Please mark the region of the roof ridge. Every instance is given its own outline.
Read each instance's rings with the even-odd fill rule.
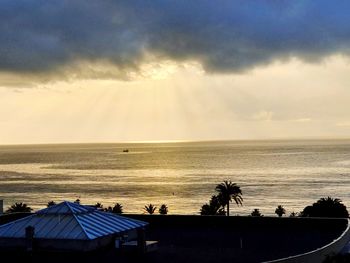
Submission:
[[[63,202],[66,206],[67,204],[67,206],[72,213],[73,215],[74,213],[74,211],[70,205],[70,202],[65,200]]]
[[[73,203],[66,201],[63,202],[68,206],[68,207],[72,213],[73,216],[76,221],[80,227],[83,231],[83,232],[87,238],[91,240],[91,238],[84,227],[83,226],[78,218],[75,213],[72,207],[71,208],[71,204],[73,204]],[[74,205],[81,206],[82,206],[82,205],[74,203]]]
[[[44,214],[48,211],[52,210],[60,206],[62,206],[65,201],[57,204],[55,204],[50,206],[39,210],[34,213],[40,214]]]

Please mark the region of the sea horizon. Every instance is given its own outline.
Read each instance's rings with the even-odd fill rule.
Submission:
[[[24,202],[36,209],[42,208],[51,200],[58,202],[64,200],[73,201],[78,198],[85,204],[101,203],[106,207],[118,202],[122,204],[126,213],[142,213],[145,205],[152,203],[158,207],[164,203],[168,205],[170,214],[199,214],[200,206],[209,201],[211,195],[215,194],[215,186],[225,180],[231,180],[242,188],[244,201],[242,208],[232,204],[232,215],[249,215],[253,209],[258,208],[265,215],[274,215],[274,209],[279,205],[283,205],[288,213],[300,211],[320,198],[329,196],[342,199],[345,204],[349,204],[350,180],[350,139],[313,140],[251,140],[162,143],[103,143],[16,145],[0,146],[0,173],[1,179],[0,198],[5,200],[6,207],[15,202]]]
[[[274,137],[268,138],[246,139],[192,139],[188,139],[150,140],[119,140],[101,141],[76,141],[68,142],[70,141],[56,142],[39,142],[17,143],[0,143],[0,147],[3,146],[21,146],[44,145],[61,145],[84,144],[165,144],[188,143],[204,143],[227,142],[261,142],[295,141],[343,141],[350,140],[350,135],[349,137],[329,136],[307,136],[305,137]]]

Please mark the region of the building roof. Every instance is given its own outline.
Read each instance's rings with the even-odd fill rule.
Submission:
[[[61,203],[39,211],[27,217],[0,226],[0,237],[13,238],[25,238],[25,228],[32,225],[35,229],[34,238],[51,239],[69,239],[90,240],[109,235],[118,233],[122,233],[134,229],[141,228],[147,225],[148,223],[141,221],[128,218],[111,213],[98,210],[96,208],[82,205],[66,201]]]

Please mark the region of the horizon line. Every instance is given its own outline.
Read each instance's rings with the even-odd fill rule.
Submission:
[[[278,137],[270,138],[248,139],[213,139],[191,140],[180,140],[182,139],[176,140],[136,140],[114,141],[93,141],[89,142],[85,141],[77,142],[44,142],[30,143],[32,142],[26,143],[1,143],[0,146],[20,146],[41,145],[66,145],[89,144],[164,144],[187,143],[199,143],[222,142],[251,142],[258,141],[256,142],[263,141],[302,141],[307,140],[311,141],[324,140],[332,140],[336,141],[343,140],[350,140],[350,137],[342,137],[320,136],[307,136],[303,137]]]

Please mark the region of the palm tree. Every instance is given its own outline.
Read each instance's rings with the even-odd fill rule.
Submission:
[[[6,212],[9,213],[26,212],[31,212],[32,210],[32,208],[28,206],[27,205],[27,204],[21,202],[19,203],[16,202],[16,203],[9,207]]]
[[[146,212],[151,215],[154,214],[155,211],[157,207],[152,204],[148,204],[150,205],[146,205],[144,208],[145,212]]]
[[[52,201],[50,201],[47,203],[47,207],[50,207],[56,205],[56,202]]]
[[[278,205],[278,206],[275,211],[276,214],[280,217],[282,217],[286,212],[286,211],[283,207],[282,205]]]
[[[168,208],[166,204],[162,204],[160,208],[159,209],[159,214],[164,215],[168,214]]]
[[[227,206],[227,216],[229,216],[229,205],[232,200],[234,200],[237,205],[242,205],[243,200],[242,196],[242,192],[239,186],[238,186],[230,181],[225,181],[222,183],[217,185],[215,189],[218,193],[218,197],[223,207]]]
[[[112,209],[112,213],[118,214],[122,214],[123,212],[123,207],[120,203],[116,203]]]
[[[204,204],[200,210],[200,214],[203,215],[224,215],[226,214],[224,209],[223,209],[221,204],[217,196],[215,195],[214,194],[209,202],[209,203]]]

